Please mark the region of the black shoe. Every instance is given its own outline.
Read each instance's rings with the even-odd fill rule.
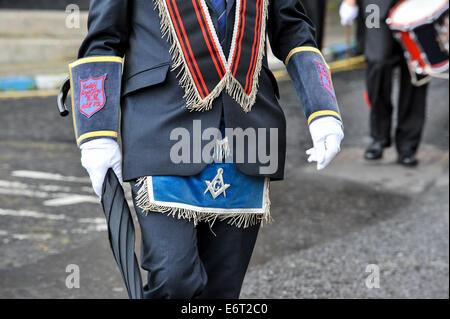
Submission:
[[[414,167],[418,165],[420,163],[414,155],[400,155],[398,161],[398,163],[404,166],[409,167]]]
[[[384,148],[388,146],[388,144],[384,142],[380,141],[375,141],[369,146],[364,155],[365,160],[377,160],[382,158],[383,156],[383,152]]]

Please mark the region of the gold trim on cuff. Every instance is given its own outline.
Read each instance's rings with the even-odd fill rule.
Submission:
[[[77,139],[77,143],[79,146],[81,142],[86,139],[94,137],[111,137],[118,138],[118,133],[114,131],[95,131],[93,132],[89,132],[82,135]]]
[[[86,63],[105,62],[112,62],[123,63],[123,58],[122,58],[115,56],[92,56],[94,57],[90,57],[82,58],[73,62],[69,64],[69,68],[73,68],[79,65],[86,64]]]
[[[95,56],[91,57],[87,57],[79,59],[73,62],[68,65],[69,69],[70,83],[71,87],[72,111],[73,123],[75,136],[77,140],[78,146],[82,140],[90,137],[83,137],[87,134],[85,134],[79,137],[78,136],[76,120],[75,111],[75,104],[73,91],[74,85],[72,74],[72,69],[80,65],[88,63],[103,62],[114,62],[123,64],[124,59],[116,56]],[[110,136],[109,134],[105,136]],[[117,132],[116,136],[113,137],[117,137]]]
[[[308,125],[310,125],[313,120],[318,117],[325,116],[334,116],[338,118],[341,122],[343,122],[341,116],[338,112],[330,110],[321,110],[323,111],[318,111],[311,114],[308,119]]]
[[[287,66],[292,56],[297,53],[302,52],[314,52],[320,55],[325,63],[325,64],[329,70],[330,68],[325,59],[321,51],[318,49],[314,47],[302,46],[304,47],[298,47],[291,50],[287,57],[285,61],[285,65]]]

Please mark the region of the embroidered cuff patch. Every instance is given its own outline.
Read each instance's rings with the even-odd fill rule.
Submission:
[[[121,89],[122,69],[123,59],[113,56],[101,56],[84,58],[71,63],[69,67],[72,91],[72,108],[74,128],[76,139],[78,145],[90,140],[103,137],[117,139],[119,124],[119,114]]]
[[[316,60],[315,63],[317,64],[318,70],[319,71],[322,85],[331,95],[335,100],[336,98],[330,74],[329,73],[327,66],[320,62]]]
[[[79,99],[79,103],[78,107],[80,112],[88,118],[90,118],[105,106],[106,100],[104,85],[107,74],[99,78],[90,78],[86,80],[79,79],[80,93]]]

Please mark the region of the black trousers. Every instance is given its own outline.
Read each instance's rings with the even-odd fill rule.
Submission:
[[[398,100],[398,114],[395,132],[395,141],[398,153],[402,155],[412,155],[416,153],[420,143],[425,120],[425,114],[428,85],[417,87],[412,84],[411,76],[404,57],[403,50],[398,42],[394,39],[393,34],[385,22],[385,18],[395,1],[375,0],[364,0],[365,5],[376,4],[380,5],[382,15],[380,28],[367,28],[365,34],[365,53],[368,64],[366,76],[366,82],[369,100],[371,105],[370,120],[370,127],[371,137],[375,140],[384,142],[389,145],[391,141],[393,114],[392,92],[393,80],[393,72],[395,68],[400,67],[400,90]]]
[[[356,42],[355,55],[363,55],[364,53],[365,33],[366,29],[365,24],[365,15],[364,0],[357,0],[357,4],[359,8],[359,13],[357,18],[356,19]]]
[[[300,0],[305,9],[308,16],[312,21],[316,29],[316,38],[317,44],[319,49],[322,49],[323,44],[325,24],[326,8],[326,0]]]
[[[142,235],[141,254],[141,267],[148,272],[147,283],[144,288],[144,297],[148,299],[235,299],[239,298],[242,285],[256,241],[260,226],[258,225],[244,229],[229,225],[225,222],[216,222],[211,230],[208,224],[202,223],[195,227],[192,221],[174,218],[161,213],[150,213],[146,216],[135,204]],[[138,188],[132,183],[133,198],[136,198]]]

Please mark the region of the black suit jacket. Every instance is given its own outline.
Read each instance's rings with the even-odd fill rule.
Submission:
[[[266,128],[268,133],[272,127],[278,130],[278,137],[274,146],[278,155],[276,169],[268,173],[261,174],[260,168],[269,165],[258,160],[254,164],[245,155],[245,163],[237,163],[238,170],[246,174],[256,176],[265,176],[275,179],[283,179],[284,175],[286,144],[286,121],[277,99],[279,95],[276,80],[267,65],[265,57],[259,81],[259,92],[251,113],[245,113],[237,103],[225,92],[215,101],[212,110],[207,112],[191,112],[185,107],[184,92],[176,76],[177,70],[171,71],[172,60],[169,51],[169,43],[161,36],[159,15],[152,0],[91,0],[89,19],[89,32],[79,51],[79,58],[103,55],[125,57],[122,85],[121,120],[121,134],[123,147],[124,165],[123,170],[124,180],[132,180],[141,176],[164,175],[193,176],[199,173],[206,167],[207,163],[197,163],[175,164],[170,160],[170,151],[175,142],[170,140],[170,133],[175,129],[181,127],[193,132],[193,120],[201,120],[202,129],[211,127],[218,128],[223,114],[226,127],[233,128]],[[271,0],[270,5],[267,31],[274,54],[280,59],[284,61],[293,48],[305,46],[315,47],[314,30],[309,19],[305,15],[303,8],[298,0]],[[225,53],[229,51],[234,22],[235,0],[228,0],[227,41]],[[206,145],[210,141],[202,141],[202,145]],[[254,149],[256,145],[247,145]]]

